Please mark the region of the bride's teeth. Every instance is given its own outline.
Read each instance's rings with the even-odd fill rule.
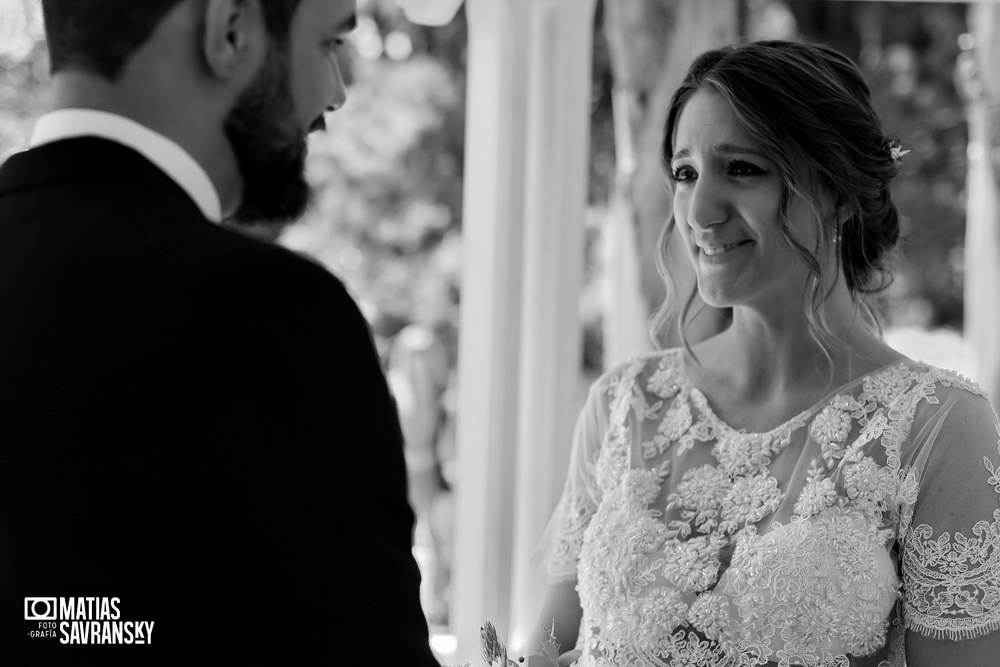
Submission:
[[[714,256],[741,245],[741,243],[724,244],[723,246],[716,246],[702,247],[702,252],[707,256]]]

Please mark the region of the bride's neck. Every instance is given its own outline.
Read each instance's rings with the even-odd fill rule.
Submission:
[[[746,306],[735,306],[732,325],[716,337],[693,347],[704,379],[726,384],[737,393],[758,396],[779,396],[818,386],[837,385],[886,363],[893,353],[866,324],[859,305],[853,300],[845,287],[839,286],[824,303],[814,321],[825,322],[828,334],[820,345],[803,308],[780,306],[771,310]]]

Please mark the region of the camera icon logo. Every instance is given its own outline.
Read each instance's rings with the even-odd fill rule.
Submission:
[[[24,597],[24,619],[30,621],[50,621],[57,620],[58,612],[57,601],[55,597]]]

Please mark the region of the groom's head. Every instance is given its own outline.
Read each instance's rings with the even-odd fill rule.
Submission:
[[[323,114],[344,103],[344,87],[335,50],[346,32],[353,28],[355,0],[42,0],[53,75],[76,74],[74,84],[66,86],[72,103],[114,109],[147,124],[181,143],[207,168],[235,220],[249,222],[292,220],[300,215],[308,202],[309,191],[304,175],[307,133],[324,127]]]

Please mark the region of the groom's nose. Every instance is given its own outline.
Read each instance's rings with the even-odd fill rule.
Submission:
[[[333,79],[326,109],[327,112],[332,112],[342,107],[346,101],[346,88],[340,64],[335,62],[333,70]]]

